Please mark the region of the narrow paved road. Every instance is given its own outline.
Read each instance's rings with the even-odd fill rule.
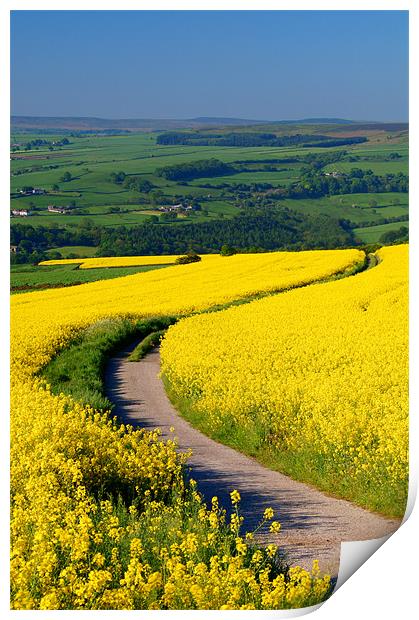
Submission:
[[[311,569],[313,559],[319,559],[321,568],[335,577],[338,573],[341,541],[347,541],[380,538],[396,530],[400,521],[388,519],[355,506],[349,502],[329,497],[311,486],[295,481],[284,475],[266,468],[250,458],[207,437],[194,428],[178,414],[170,402],[159,377],[160,365],[159,351],[155,350],[144,358],[141,362],[133,363],[126,360],[127,351],[111,359],[106,370],[107,395],[116,406],[114,412],[126,423],[147,428],[161,428],[163,439],[176,437],[181,451],[192,449],[193,454],[189,461],[191,472],[206,500],[210,501],[212,496],[217,495],[223,508],[231,509],[229,494],[235,488],[241,493],[241,513],[245,518],[245,530],[254,530],[266,507],[272,507],[282,526],[281,533],[276,535],[265,531],[260,535],[263,542],[275,542],[285,551],[290,562]],[[174,427],[176,432],[170,432],[170,427]]]

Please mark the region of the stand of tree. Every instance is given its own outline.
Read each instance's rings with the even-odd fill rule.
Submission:
[[[217,159],[213,158],[212,159],[208,159],[162,167],[156,170],[156,175],[163,177],[168,180],[177,181],[181,180],[184,181],[202,177],[211,177],[222,176],[235,173],[236,171],[234,167]]]
[[[11,244],[17,246],[17,252],[11,255],[12,263],[38,262],[45,258],[45,251],[51,248],[72,245],[99,246],[97,256],[140,255],[182,254],[191,250],[201,253],[219,253],[222,246],[230,246],[240,251],[261,251],[281,249],[296,250],[318,248],[333,248],[355,245],[355,240],[350,224],[327,216],[308,216],[284,209],[274,214],[266,210],[256,211],[252,209],[228,220],[191,224],[181,226],[145,224],[131,228],[120,227],[112,228],[91,225],[88,220],[70,231],[60,227],[36,227],[20,224],[13,225],[11,231]]]
[[[397,230],[393,230],[385,232],[381,236],[379,240],[382,244],[389,245],[397,244],[402,243],[407,243],[409,240],[409,230],[407,226],[402,226]]]
[[[376,175],[370,170],[365,170],[354,168],[349,173],[341,174],[338,176],[327,176],[311,168],[303,169],[299,181],[287,187],[281,186],[276,189],[272,192],[272,196],[278,199],[285,198],[291,198],[295,199],[304,198],[317,198],[325,196],[359,193],[408,192],[409,186],[409,177],[403,173],[389,174],[381,176]]]
[[[320,161],[316,161],[314,165],[304,168],[298,181],[288,186],[274,186],[269,183],[222,183],[218,184],[200,183],[198,187],[212,189],[225,189],[225,197],[230,199],[236,198],[252,200],[254,194],[263,193],[265,198],[273,201],[277,201],[288,198],[293,199],[319,198],[327,196],[361,193],[369,193],[394,192],[407,193],[409,189],[409,177],[403,173],[389,174],[382,176],[374,175],[371,170],[352,169],[349,173],[342,174],[338,176],[327,176],[318,171],[321,167]]]
[[[29,141],[22,145],[26,151],[30,150],[45,146],[48,146],[51,150],[55,146],[62,146],[70,144],[69,138],[63,138],[60,140],[51,141],[42,139],[36,139]],[[19,147],[12,147],[12,151],[16,151]]]
[[[381,217],[374,220],[360,222],[356,223],[348,221],[348,225],[352,228],[367,228],[373,226],[408,221],[410,216],[407,213],[399,216],[385,217]]]
[[[305,147],[314,145],[320,147],[333,147],[351,144],[360,143],[367,141],[367,137],[353,137],[337,138],[321,135],[298,134],[281,136],[279,137],[272,133],[242,132],[236,132],[220,134],[211,134],[199,132],[167,132],[157,136],[156,143],[164,145],[218,146],[251,147],[268,146],[279,147],[296,145]]]
[[[344,247],[355,243],[351,228],[338,220],[325,216],[311,216],[301,215],[291,211],[284,210],[276,214],[266,213],[245,213],[229,220],[178,226],[153,225],[147,224],[133,228],[104,229],[97,255],[104,256],[125,255],[182,254],[191,249],[200,253],[209,253],[220,252],[221,247],[225,245],[231,246],[240,251],[261,251],[281,249],[299,250],[304,249]]]
[[[41,226],[33,227],[32,225],[16,223],[11,225],[10,244],[16,246],[16,252],[11,253],[11,264],[24,263],[36,263],[47,258],[46,250],[57,247],[66,246],[76,246],[80,245],[93,246],[99,245],[103,231],[102,227],[94,225],[88,218],[82,220],[78,226],[71,230],[61,226]]]
[[[318,153],[309,153],[302,155],[296,155],[291,157],[277,158],[257,159],[235,160],[232,165],[260,164],[258,165],[269,164],[275,164],[282,165],[287,164],[302,163],[313,166],[314,168],[319,169],[328,164],[343,160],[356,161],[356,158],[349,156],[347,151],[343,150]]]

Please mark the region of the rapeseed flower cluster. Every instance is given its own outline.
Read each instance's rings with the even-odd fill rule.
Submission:
[[[285,470],[374,509],[398,515],[403,513],[406,499],[408,468],[408,372],[407,277],[408,249],[406,245],[380,249],[378,256],[381,261],[376,267],[349,278],[310,286],[224,310],[214,315],[201,315],[183,319],[169,329],[161,346],[162,370],[176,396],[188,399],[200,414],[210,432],[217,432],[224,427],[234,434],[234,428],[246,429],[249,436],[254,435],[256,448],[275,448],[279,465]]]
[[[53,395],[38,372],[85,328],[105,318],[158,316],[168,314],[188,314],[253,294],[279,290],[315,280],[352,267],[363,258],[357,250],[264,254],[213,258],[209,261],[72,287],[18,295],[11,299],[11,495],[11,580],[13,609],[217,609],[239,609],[297,607],[319,602],[329,593],[329,578],[297,568],[275,574],[274,549],[253,550],[250,539],[240,537],[241,520],[235,508],[228,524],[215,501],[208,511],[195,488],[184,485],[183,474],[184,456],[177,454],[174,441],[161,442],[158,431],[134,430],[63,395]]]

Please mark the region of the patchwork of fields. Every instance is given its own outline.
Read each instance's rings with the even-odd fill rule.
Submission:
[[[18,150],[12,154],[11,209],[30,209],[32,216],[13,220],[37,226],[64,226],[72,229],[86,217],[95,225],[104,227],[133,226],[145,223],[154,215],[162,222],[161,212],[158,208],[177,201],[185,204],[200,203],[200,210],[184,212],[177,217],[176,224],[198,223],[236,216],[248,197],[240,188],[254,184],[286,187],[297,181],[305,165],[303,161],[293,162],[293,158],[305,157],[310,154],[324,154],[325,150],[320,148],[258,147],[217,147],[156,144],[156,133],[146,133],[124,136],[95,136],[71,137],[70,144],[58,147],[52,152],[42,146],[32,151]],[[408,195],[396,193],[370,194],[335,196],[309,200],[289,199],[283,202],[289,208],[308,213],[320,213],[348,219],[355,224],[366,222],[381,224],[380,218],[402,216],[408,217]],[[408,173],[408,144],[383,141],[379,144],[368,143],[334,148],[333,152],[348,151],[352,161],[340,161],[324,166],[324,172],[349,172],[352,168],[369,169],[378,175]],[[239,163],[245,170],[226,176],[194,179],[186,183],[170,181],[156,174],[157,169],[165,166],[196,161],[215,157],[226,163]],[[142,192],[113,183],[110,175],[119,171],[150,183],[153,189]],[[46,190],[47,194],[21,196],[19,188],[31,186]],[[47,206],[52,204],[58,207],[72,207],[66,215],[47,211]],[[61,180],[65,172],[71,173],[71,179],[65,182]],[[11,140],[22,142],[22,137],[16,134]],[[401,225],[396,222],[389,227],[396,230]],[[25,141],[39,136],[24,135]]]

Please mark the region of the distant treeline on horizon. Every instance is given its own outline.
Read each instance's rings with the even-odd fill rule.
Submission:
[[[366,142],[368,137],[350,137],[338,138],[322,135],[312,135],[302,134],[284,135],[279,137],[272,133],[246,132],[235,132],[220,134],[212,134],[196,132],[167,132],[157,136],[156,143],[163,145],[217,146],[224,147],[257,147],[262,146],[271,147],[300,146],[333,147]]]
[[[190,130],[220,129],[221,130],[254,126],[263,130],[265,125],[270,132],[277,129],[282,133],[285,128],[299,127],[300,133],[311,127],[327,126],[328,132],[332,127],[336,131],[345,131],[349,130],[366,132],[379,130],[392,132],[407,131],[409,127],[408,122],[361,121],[335,118],[310,118],[291,120],[263,120],[217,117],[200,117],[189,119],[157,119],[145,118],[129,119],[65,116],[33,116],[11,115],[11,131],[17,133],[54,133],[58,131],[85,134],[115,135],[135,133],[145,131],[165,131],[172,132]]]

